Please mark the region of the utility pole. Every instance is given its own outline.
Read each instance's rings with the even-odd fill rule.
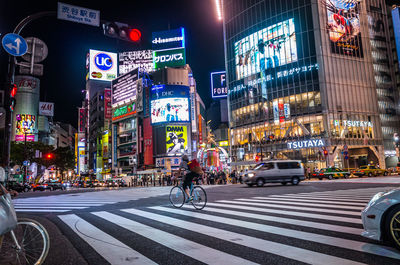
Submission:
[[[9,175],[10,153],[11,134],[12,120],[12,112],[10,108],[11,101],[10,98],[10,88],[14,81],[16,61],[15,57],[10,55],[9,57],[8,70],[8,74],[6,83],[4,87],[4,101],[5,99],[4,105],[6,113],[5,120],[5,128],[3,146],[3,165],[5,169],[6,173],[6,181]],[[48,16],[55,16],[57,12],[53,11],[44,11],[46,12],[41,12],[28,16],[21,21],[16,27],[13,32],[14,33],[19,35],[24,27],[31,22],[37,19]]]

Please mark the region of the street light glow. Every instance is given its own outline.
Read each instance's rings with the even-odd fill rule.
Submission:
[[[222,16],[221,5],[221,0],[215,0],[216,8],[217,12],[218,20],[222,20]]]

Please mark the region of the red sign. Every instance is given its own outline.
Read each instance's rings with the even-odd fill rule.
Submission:
[[[280,122],[284,122],[285,120],[284,105],[283,103],[278,103],[279,113],[279,120]]]
[[[79,113],[78,132],[85,132],[86,124],[86,109],[84,108],[79,108]]]
[[[104,90],[104,111],[105,119],[108,120],[112,118],[112,114],[111,99],[111,89],[108,88]]]
[[[144,134],[143,132],[144,150],[144,165],[152,165],[154,164],[153,159],[153,147],[152,130],[151,121],[149,117],[143,119],[143,128]]]
[[[200,114],[198,116],[199,128],[198,133],[199,131],[199,137],[198,141],[199,139],[199,144],[202,144],[203,139],[202,134],[202,118]]]

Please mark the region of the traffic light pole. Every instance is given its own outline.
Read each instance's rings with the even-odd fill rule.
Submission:
[[[3,165],[5,169],[6,173],[6,181],[9,176],[10,152],[11,135],[12,119],[12,112],[10,108],[11,99],[10,96],[10,88],[14,82],[15,70],[15,60],[14,56],[9,55],[8,73],[7,80],[4,89],[4,96],[5,118],[5,126],[3,146]],[[54,11],[44,11],[46,12],[41,12],[28,16],[21,21],[16,27],[13,32],[14,33],[19,35],[22,30],[26,25],[35,20],[43,17],[50,16],[56,16],[57,13]]]

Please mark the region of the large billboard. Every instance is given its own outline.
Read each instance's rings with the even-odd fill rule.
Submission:
[[[139,76],[139,69],[137,68],[125,74],[112,81],[112,106],[115,107],[118,105],[122,104],[127,103],[136,99],[137,89],[137,83]]]
[[[327,29],[331,45],[331,51],[334,53],[362,57],[363,55],[362,48],[360,24],[360,18],[359,18],[361,7],[361,0],[321,0],[323,6],[325,6],[327,10]]]
[[[158,51],[154,51],[153,54],[153,59],[154,69],[158,69],[166,67],[174,67],[183,66],[187,63],[186,62],[185,48],[178,48],[180,49],[175,49]]]
[[[95,80],[106,81],[111,81],[117,77],[118,73],[118,57],[116,53],[107,52],[95,50],[91,49],[89,53],[89,79]]]
[[[226,73],[225,71],[221,71],[219,72],[212,72],[211,75],[211,88],[212,98],[223,98],[227,97],[227,90],[226,77]]]
[[[35,139],[36,119],[35,115],[25,114],[16,114],[16,126],[15,137],[15,141],[34,141]]]
[[[166,126],[166,154],[169,155],[174,155],[186,153],[188,152],[188,141],[187,130],[187,126],[180,126],[174,125],[176,126]]]
[[[141,50],[139,51],[132,51],[119,53],[119,74],[121,75],[129,72],[134,69],[138,68],[143,72],[152,72],[153,70],[153,51],[151,50]]]
[[[157,99],[151,101],[151,123],[174,122],[189,122],[189,98],[161,98]]]
[[[184,48],[185,46],[185,33],[184,28],[180,28],[171,30],[157,32],[153,32],[152,35],[152,46],[153,50],[164,50],[180,48]]]
[[[294,62],[298,60],[294,20],[293,18],[277,23],[256,32],[234,43],[234,45],[236,72],[236,76],[238,80],[265,70]]]

